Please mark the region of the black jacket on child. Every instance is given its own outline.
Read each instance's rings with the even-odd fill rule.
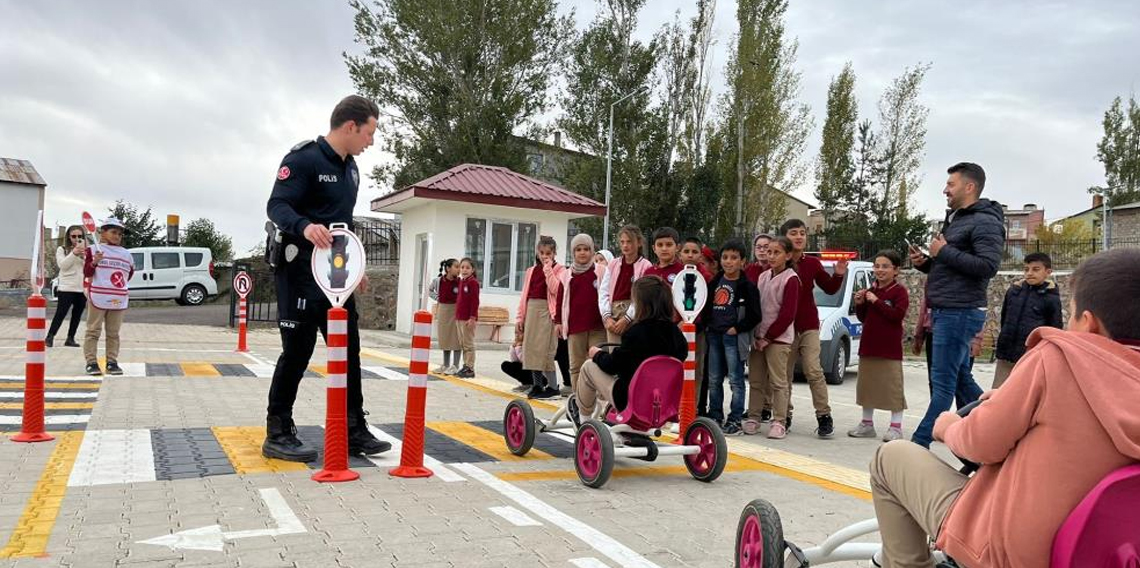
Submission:
[[[1012,284],[1005,294],[1001,314],[1001,327],[996,346],[996,358],[1016,363],[1026,352],[1026,341],[1031,332],[1038,327],[1045,326],[1063,328],[1062,306],[1058,287],[1053,281],[1048,280],[1039,285],[1031,286],[1023,280],[1018,280]]]
[[[750,281],[742,271],[734,282],[733,281],[731,298],[717,298],[717,292],[724,278],[724,272],[722,271],[707,283],[707,299],[698,322],[698,331],[724,333],[728,329],[717,329],[717,323],[725,315],[736,322],[731,327],[737,331],[738,345],[738,356],[743,362],[748,359],[752,343],[751,331],[760,323],[762,316],[759,291],[755,283]],[[729,302],[732,306],[724,306],[719,303],[723,300]],[[716,312],[725,308],[729,310],[726,314]]]
[[[688,354],[688,344],[677,325],[667,320],[642,320],[632,324],[621,337],[621,344],[611,352],[600,351],[594,355],[593,361],[602,371],[618,378],[613,389],[613,406],[621,411],[627,405],[629,385],[638,367],[648,358],[659,355],[671,356],[683,362]]]

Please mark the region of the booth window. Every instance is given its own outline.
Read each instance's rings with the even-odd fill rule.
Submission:
[[[526,269],[534,263],[534,248],[537,241],[537,224],[505,220],[468,218],[466,222],[465,254],[474,261],[480,281],[484,288],[503,291],[521,291]]]

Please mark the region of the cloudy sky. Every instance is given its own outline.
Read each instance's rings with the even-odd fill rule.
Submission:
[[[0,156],[30,159],[49,184],[45,216],[48,223],[72,224],[84,209],[100,216],[117,198],[188,220],[207,216],[234,239],[235,248],[243,251],[258,243],[266,201],[281,155],[298,141],[324,133],[332,104],[352,90],[341,53],[354,51],[351,7],[345,1],[154,2],[110,0],[101,2],[0,0]],[[885,86],[909,64],[932,62],[922,99],[931,109],[923,186],[917,198],[920,208],[939,215],[945,167],[960,160],[977,161],[988,170],[987,196],[1018,207],[1030,201],[1044,207],[1050,220],[1088,208],[1087,186],[1103,183],[1103,172],[1095,157],[1101,117],[1114,96],[1128,94],[1140,81],[1140,4],[1134,0],[985,2],[796,0],[788,13],[787,30],[800,41],[798,68],[804,76],[802,99],[811,106],[817,124],[804,158],[812,160],[818,148],[828,81],[848,60],[855,66],[861,116],[876,118],[876,103]],[[735,27],[735,1],[718,0],[714,62],[718,88],[724,88],[721,72]],[[679,10],[688,19],[694,10],[692,0],[649,0],[638,31],[646,40]],[[574,10],[580,28],[598,13],[593,0],[562,0],[562,11]],[[374,147],[359,159],[365,171],[389,157]],[[357,210],[362,213],[382,190],[363,186]],[[795,193],[811,202],[811,187],[805,186]]]

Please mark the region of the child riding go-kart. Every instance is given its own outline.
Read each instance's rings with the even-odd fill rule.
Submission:
[[[843,560],[873,560],[881,566],[933,566],[931,542],[961,567],[1140,567],[1140,421],[1134,409],[1140,397],[1140,288],[1140,249],[1114,249],[1085,260],[1073,275],[1067,330],[1039,327],[1029,336],[1026,353],[1000,388],[983,394],[981,404],[958,413],[942,412],[934,423],[932,439],[942,442],[956,456],[982,464],[970,477],[960,473],[918,444],[899,440],[880,445],[871,463],[871,489],[877,517],[843,529],[816,547],[801,551],[783,541],[778,515],[768,502],[755,500],[744,509],[738,528],[737,566],[803,566]],[[850,542],[855,536],[878,531],[883,545]],[[785,549],[792,553],[785,563]]]
[[[539,432],[561,432],[575,437],[575,465],[580,480],[587,486],[599,488],[609,480],[617,456],[653,461],[662,456],[681,455],[691,476],[709,483],[722,473],[727,461],[727,444],[718,424],[707,418],[697,418],[680,434],[679,445],[655,441],[667,424],[679,420],[684,374],[681,359],[692,339],[682,337],[672,320],[674,306],[689,323],[698,314],[704,302],[704,287],[695,285],[700,274],[690,265],[675,279],[672,293],[661,278],[647,276],[635,282],[633,294],[636,320],[626,332],[620,345],[604,344],[596,348],[617,347],[612,353],[599,353],[584,365],[574,395],[548,420],[536,419],[530,405],[523,399],[512,400],[504,412],[504,436],[508,449],[515,455],[526,455]],[[603,367],[621,368],[619,377],[610,376]],[[583,405],[579,411],[579,396]]]

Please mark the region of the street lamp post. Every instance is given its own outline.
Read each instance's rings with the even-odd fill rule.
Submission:
[[[610,105],[609,110],[609,125],[607,151],[607,162],[605,196],[605,204],[606,210],[603,225],[603,237],[601,246],[599,248],[608,248],[609,244],[609,230],[610,204],[612,176],[612,154],[613,132],[614,109],[616,105],[642,91],[647,89],[648,87],[644,85],[626,94]]]

